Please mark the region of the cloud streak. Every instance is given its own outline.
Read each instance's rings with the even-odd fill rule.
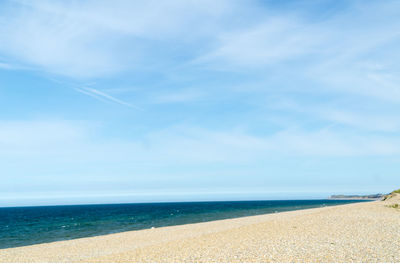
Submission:
[[[121,105],[138,110],[144,111],[143,110],[143,109],[121,100],[114,97],[99,90],[87,87],[81,87],[79,88],[75,88],[75,90],[79,92],[94,98],[101,101],[106,102],[112,102]]]

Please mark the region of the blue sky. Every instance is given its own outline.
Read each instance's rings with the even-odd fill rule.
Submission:
[[[192,0],[146,1],[20,1],[0,2],[0,206],[85,203],[296,198],[318,198],[337,193],[365,193],[388,192],[400,185],[400,65],[400,1],[230,1]]]

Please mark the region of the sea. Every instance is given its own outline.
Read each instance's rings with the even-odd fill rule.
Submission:
[[[0,249],[50,242],[102,235],[127,231],[203,222],[248,216],[328,206],[340,205],[363,201],[359,200],[268,200],[266,201],[234,201],[200,202],[152,203],[117,204],[82,205],[49,206],[27,207],[14,207],[0,208]]]

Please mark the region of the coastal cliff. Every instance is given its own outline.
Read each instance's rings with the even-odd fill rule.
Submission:
[[[369,195],[332,195],[328,198],[331,199],[353,199],[358,200],[362,199],[369,200],[376,200],[383,199],[383,198],[388,195],[380,194],[373,194]]]

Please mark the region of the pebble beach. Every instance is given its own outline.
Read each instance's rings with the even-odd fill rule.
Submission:
[[[400,262],[400,209],[392,206],[400,201],[399,195],[386,201],[378,201],[294,211],[184,225],[126,232],[108,235],[5,249],[0,250],[0,263],[11,263],[55,263],[68,262],[93,263],[108,262],[112,263],[139,262],[394,262]]]

